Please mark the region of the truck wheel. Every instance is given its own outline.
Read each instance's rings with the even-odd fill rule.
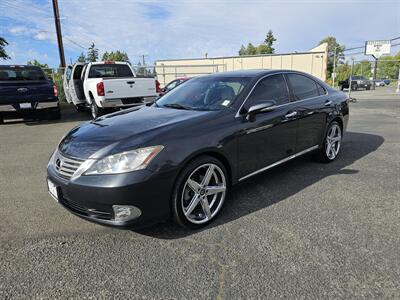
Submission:
[[[0,124],[3,124],[4,122],[4,118],[2,114],[0,114]]]
[[[97,105],[94,99],[93,100],[92,98],[90,107],[91,113],[92,118],[95,119],[103,115],[103,109],[97,106]]]
[[[340,85],[339,87],[342,92],[344,89],[343,85]]]
[[[74,105],[75,110],[78,112],[84,112],[85,110],[85,106],[81,104],[76,104],[78,105]]]
[[[357,91],[358,87],[357,84],[353,84],[352,86],[351,84],[351,90],[353,91]]]
[[[370,86],[369,86],[365,88],[367,89],[365,90],[370,90]]]

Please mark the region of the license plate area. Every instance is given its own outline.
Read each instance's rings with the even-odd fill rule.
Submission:
[[[21,109],[31,109],[32,107],[31,103],[21,103],[19,104],[20,108]]]

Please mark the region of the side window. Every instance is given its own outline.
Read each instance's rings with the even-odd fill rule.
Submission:
[[[166,86],[166,89],[170,90],[176,87],[179,81],[178,80],[174,80],[176,81],[173,81],[169,84]]]
[[[297,74],[289,74],[287,75],[295,100],[300,100],[319,96],[319,91],[318,93],[317,85],[315,81],[305,76]]]
[[[284,79],[282,74],[277,75],[273,75],[265,78],[260,81],[256,86],[249,97],[247,103],[249,103],[248,108],[250,105],[254,105],[260,102],[265,101],[272,100],[276,101],[276,104],[279,105],[284,104],[289,102],[289,98],[288,91],[285,79]]]
[[[327,92],[325,88],[317,82],[316,83],[319,95],[325,95]]]
[[[66,79],[68,81],[71,79],[72,67],[70,66],[68,66],[65,73]]]

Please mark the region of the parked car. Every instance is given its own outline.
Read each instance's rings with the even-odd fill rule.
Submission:
[[[384,83],[387,85],[388,85],[392,82],[388,79],[383,79]]]
[[[196,77],[169,92],[150,106],[137,107],[101,117],[76,127],[64,137],[50,158],[47,169],[49,193],[67,210],[85,219],[102,224],[124,227],[173,218],[178,224],[191,228],[198,228],[206,225],[215,218],[222,208],[231,186],[264,171],[307,153],[314,152],[323,162],[332,162],[338,157],[349,116],[349,109],[346,95],[312,76],[301,72],[276,70],[248,70],[215,74]]]
[[[123,62],[109,62],[95,62],[86,64],[78,63],[72,66],[67,66],[64,75],[64,80],[63,84],[67,101],[75,106],[78,111],[83,111],[86,107],[90,107],[91,113],[93,118],[98,117],[105,113],[105,109],[135,106],[154,101],[157,97],[156,86],[156,80],[153,78],[147,78],[137,77],[129,63]]]
[[[0,124],[12,113],[20,113],[32,115],[32,113],[40,111],[46,113],[45,117],[52,119],[60,119],[60,111],[58,99],[58,91],[52,80],[48,78],[41,68],[29,65],[0,65]]]
[[[185,77],[180,77],[168,83],[165,87],[160,90],[159,95],[160,96],[162,96],[178,86],[184,82],[190,79],[191,78]]]
[[[378,79],[376,80],[375,81],[375,86],[380,87],[381,86],[385,86],[386,85],[384,81],[382,79]]]
[[[361,88],[368,90],[370,90],[371,86],[371,82],[369,80],[362,76],[352,76],[350,79],[348,78],[345,80],[339,82],[339,86],[342,91],[346,88],[347,90],[349,87],[349,82],[351,79],[351,90],[355,91]]]

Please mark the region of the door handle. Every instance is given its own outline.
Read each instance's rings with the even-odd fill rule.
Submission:
[[[292,111],[294,112],[287,113],[285,116],[285,118],[291,118],[296,116],[297,115],[297,111]]]
[[[327,100],[324,105],[326,106],[330,106],[332,103],[332,101],[331,100]]]

